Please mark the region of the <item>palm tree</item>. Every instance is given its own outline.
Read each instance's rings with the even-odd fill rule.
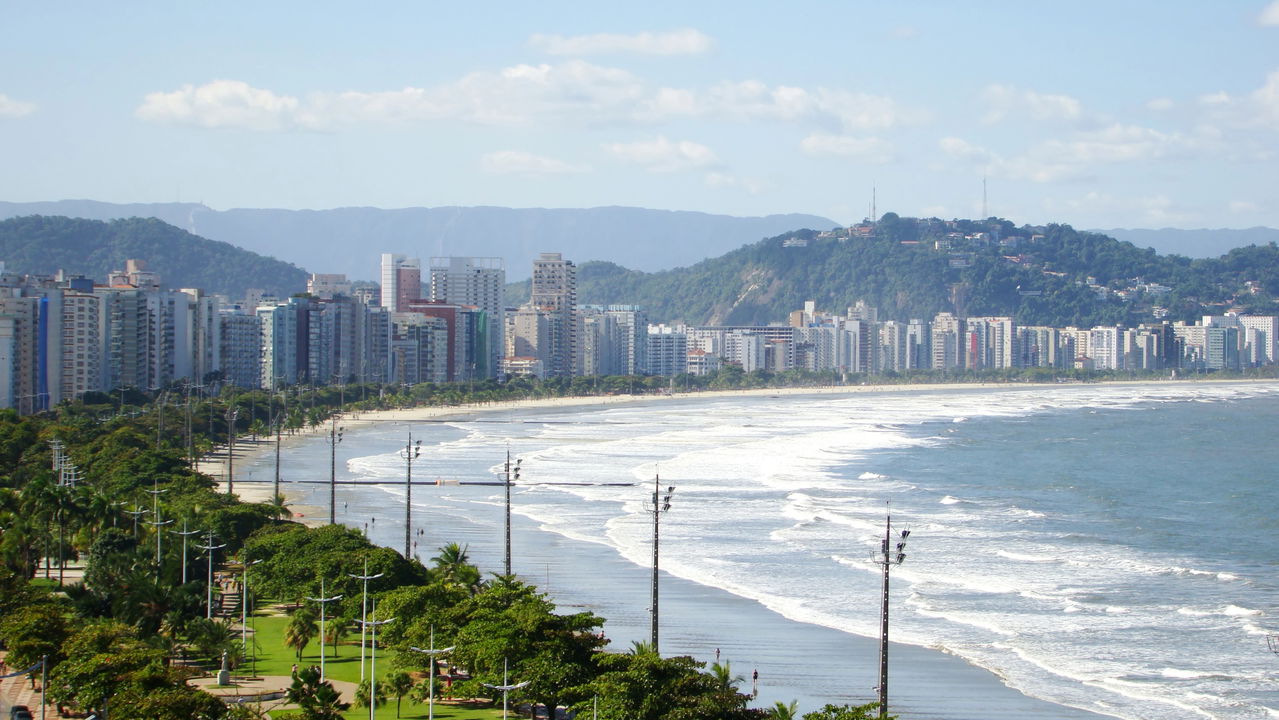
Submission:
[[[798,716],[798,710],[797,701],[792,700],[789,704],[778,701],[775,702],[774,706],[766,711],[767,717],[771,720],[796,720]]]
[[[295,611],[285,630],[284,637],[285,646],[296,650],[298,660],[301,661],[303,651],[310,641],[318,632],[318,626],[314,612],[306,608]]]
[[[402,697],[410,692],[414,686],[414,682],[411,676],[406,672],[402,671],[398,671],[388,676],[384,683],[387,691],[395,695],[397,702],[396,718],[400,718],[400,706]]]
[[[473,594],[482,587],[481,576],[479,570],[469,562],[468,550],[469,546],[460,546],[456,543],[450,543],[440,549],[440,554],[431,559],[441,580],[446,583],[460,585],[468,589]]]
[[[656,654],[656,650],[652,644],[648,642],[635,640],[632,644],[628,654],[639,656],[640,655]]]
[[[740,675],[733,675],[731,668],[731,663],[726,660],[722,663],[718,662],[711,663],[710,672],[725,691],[738,692],[738,685],[744,682],[745,678]]]
[[[371,678],[365,678],[359,685],[356,690],[354,697],[354,701],[357,706],[364,707],[368,707],[374,697],[371,692],[376,694],[375,697],[376,701],[379,706],[384,705],[388,688],[386,681],[378,681],[371,684]]]
[[[333,650],[335,658],[338,654],[338,646],[346,636],[351,627],[345,618],[337,617],[326,622],[325,624],[323,641],[329,645]]]

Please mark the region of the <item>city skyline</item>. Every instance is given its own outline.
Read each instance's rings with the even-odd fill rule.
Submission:
[[[779,13],[765,7],[722,4],[595,9],[558,4],[501,10],[396,4],[379,14],[286,4],[257,8],[138,8],[125,13],[91,7],[31,6],[10,12],[10,40],[0,52],[0,145],[8,160],[0,198],[25,202],[80,197],[112,202],[202,201],[212,207],[444,206],[579,207],[623,205],[744,215],[808,211],[850,224],[868,214],[874,187],[880,208],[915,216],[974,217],[986,211],[1022,224],[1057,220],[1081,227],[1279,227],[1274,151],[1279,115],[1279,1],[1208,4],[1186,2],[1105,4],[877,7],[810,2]]]

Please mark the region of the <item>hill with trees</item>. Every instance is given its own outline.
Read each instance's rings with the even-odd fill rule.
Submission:
[[[250,288],[262,289],[281,297],[305,290],[307,273],[299,267],[221,242],[197,236],[153,218],[132,218],[107,222],[64,217],[29,216],[0,221],[0,258],[11,273],[52,274],[59,270],[83,275],[102,283],[110,271],[123,269],[127,258],[145,259],[149,270],[159,273],[163,286],[171,288],[193,287],[239,299]]]
[[[652,272],[693,263],[796,227],[830,227],[835,221],[814,215],[792,214],[746,217],[628,207],[560,208],[453,207],[370,208],[352,207],[318,210],[251,209],[216,210],[197,203],[112,204],[81,199],[51,202],[15,203],[0,201],[0,218],[37,214],[104,220],[134,217],[154,217],[201,236],[221,241],[307,267],[313,272],[345,273],[352,279],[378,280],[379,253],[400,253],[425,260],[430,256],[480,256],[504,258],[508,278],[528,278],[533,258],[541,252],[558,252],[577,262],[605,260]]]
[[[819,308],[840,313],[860,300],[878,309],[881,319],[931,318],[941,310],[972,316],[1013,316],[1019,324],[1065,326],[1147,322],[1160,319],[1188,320],[1233,309],[1259,314],[1279,312],[1279,247],[1274,243],[1237,248],[1218,258],[1202,259],[1165,255],[1102,235],[1059,225],[1014,227],[1010,222],[993,218],[985,221],[901,218],[890,212],[873,225],[829,231],[796,230],[761,241],[689,267],[654,273],[636,272],[611,263],[586,263],[579,268],[579,301],[590,304],[635,304],[645,307],[653,321],[698,324],[764,324],[784,321],[787,314],[813,299]],[[510,299],[521,302],[528,295],[527,282],[510,288]]]

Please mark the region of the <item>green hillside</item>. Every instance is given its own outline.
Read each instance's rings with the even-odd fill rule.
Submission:
[[[807,300],[816,300],[818,308],[841,313],[860,299],[879,309],[880,319],[930,318],[939,311],[959,312],[969,316],[1012,315],[1020,324],[1057,326],[1147,322],[1157,319],[1186,320],[1235,308],[1255,313],[1279,313],[1279,248],[1274,244],[1237,248],[1221,258],[1192,260],[1181,256],[1160,254],[1106,236],[1057,225],[1018,228],[1005,221],[949,221],[903,218],[890,213],[880,219],[873,238],[800,230],[764,240],[686,268],[656,273],[635,272],[609,263],[585,263],[579,270],[579,301],[594,304],[635,304],[644,306],[654,321],[700,324],[763,324],[782,321]],[[528,297],[527,282],[510,288],[513,301]]]
[[[104,282],[109,271],[123,269],[126,259],[145,259],[149,270],[159,273],[163,286],[171,288],[193,287],[239,299],[250,288],[261,288],[282,297],[305,290],[307,272],[296,266],[240,249],[227,243],[205,239],[153,218],[133,218],[106,222],[63,217],[27,216],[0,221],[0,258],[11,273],[51,274],[60,269]]]

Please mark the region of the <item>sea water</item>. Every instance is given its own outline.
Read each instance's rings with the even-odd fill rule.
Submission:
[[[473,414],[455,421],[350,429],[342,445],[340,481],[402,481],[407,465],[400,452],[410,433],[424,445],[413,476],[440,484],[412,489],[418,523],[473,524],[482,531],[465,537],[490,571],[502,567],[503,488],[468,483],[500,479],[507,451],[522,462],[512,505],[517,518],[578,547],[602,548],[639,569],[652,564],[652,492],[673,487],[670,510],[660,517],[662,571],[740,596],[794,621],[865,637],[878,637],[881,567],[874,562],[890,512],[895,534],[910,528],[904,563],[892,570],[892,639],[950,653],[989,671],[1029,697],[1126,719],[1279,717],[1279,658],[1267,649],[1266,635],[1279,631],[1279,537],[1279,384],[1172,383],[858,393],[849,395],[706,397],[572,409],[535,409]],[[402,484],[342,487],[338,515],[393,548],[403,546]],[[633,623],[647,613],[646,587],[613,588],[613,604],[634,606]],[[449,537],[430,537],[422,527],[412,550],[426,561]],[[809,700],[844,701],[846,688],[806,688]],[[517,552],[515,570],[541,585],[540,569],[523,566]],[[294,463],[290,472],[320,472]]]

